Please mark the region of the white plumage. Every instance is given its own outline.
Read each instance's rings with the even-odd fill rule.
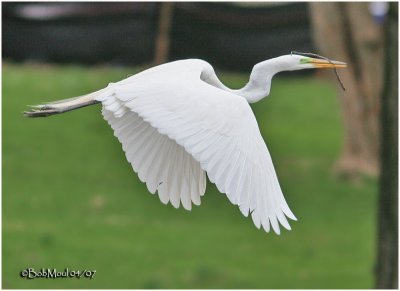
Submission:
[[[242,90],[232,90],[226,87],[218,80],[211,65],[204,61],[195,59],[172,62],[152,68],[123,80],[94,93],[69,101],[38,106],[39,110],[26,113],[40,116],[63,112],[77,108],[76,104],[88,105],[91,101],[103,103],[102,114],[114,131],[133,169],[152,194],[157,192],[162,204],[171,203],[176,209],[181,205],[189,211],[193,204],[199,205],[206,189],[206,173],[212,183],[215,183],[219,191],[226,194],[231,203],[237,205],[244,216],[251,214],[253,221],[257,228],[263,227],[269,233],[271,226],[276,233],[280,233],[279,223],[288,230],[290,226],[286,218],[297,220],[287,205],[281,190],[268,149],[261,135],[254,115],[248,103],[257,101],[269,94],[272,76],[281,70],[291,70],[316,67],[313,63],[318,60],[296,55],[289,55],[263,62],[256,65],[253,70],[248,84]],[[335,62],[335,66],[343,66],[343,63]]]

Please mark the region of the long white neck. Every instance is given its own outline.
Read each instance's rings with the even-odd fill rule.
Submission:
[[[261,62],[255,65],[252,70],[248,83],[242,88],[237,90],[226,87],[218,78],[215,74],[214,71],[205,78],[205,81],[217,87],[243,97],[250,103],[256,102],[264,98],[269,95],[271,86],[271,81],[273,76],[277,73],[286,69],[284,57],[278,57],[272,59]]]

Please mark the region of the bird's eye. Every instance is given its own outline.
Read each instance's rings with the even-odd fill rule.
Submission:
[[[300,64],[305,64],[309,62],[309,59],[307,58],[301,58],[300,60]]]

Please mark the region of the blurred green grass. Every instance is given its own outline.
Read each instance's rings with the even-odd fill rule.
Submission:
[[[291,223],[293,231],[285,231],[279,236],[258,230],[209,182],[201,205],[189,212],[160,204],[157,196],[151,195],[133,172],[125,158],[120,145],[101,115],[100,105],[45,119],[26,119],[21,114],[26,105],[81,95],[98,89],[135,73],[138,69],[98,67],[84,68],[76,66],[20,65],[5,63],[3,67],[3,111],[3,288],[298,288],[372,288],[375,228],[376,180],[367,180],[354,184],[339,180],[331,172],[342,141],[339,106],[333,85],[326,81],[310,77],[274,78],[270,97],[252,106],[273,159],[286,199],[300,221]],[[20,271],[28,267],[43,268],[97,269],[95,279],[44,279],[28,280],[20,278]],[[224,73],[221,78],[230,87],[239,87],[245,83],[247,75]]]

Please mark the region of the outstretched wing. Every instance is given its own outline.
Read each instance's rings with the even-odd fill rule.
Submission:
[[[147,130],[137,132],[135,136],[143,135],[141,146],[129,141],[129,135],[135,132],[134,127],[122,137],[122,130],[114,128],[116,134],[122,143],[129,159],[130,147],[145,147],[145,140],[151,140],[150,146],[159,144],[157,151],[162,152],[158,158],[167,163],[175,156],[169,156],[158,140],[167,138],[175,143],[196,161],[207,174],[211,182],[215,183],[220,192],[225,193],[232,203],[238,206],[245,217],[250,213],[256,226],[262,226],[268,233],[271,224],[275,233],[280,233],[279,223],[289,230],[290,226],[285,216],[296,220],[284,198],[267,148],[262,138],[253,112],[244,98],[212,86],[201,80],[202,67],[185,65],[183,69],[159,70],[132,77],[110,86],[108,91],[95,99],[103,103],[103,113],[106,119],[116,124],[120,118],[136,118],[146,125]],[[146,163],[146,167],[150,167],[151,155],[141,157]],[[185,172],[180,170],[172,174],[179,176]],[[145,177],[150,180],[158,177]],[[126,122],[120,121],[121,127]]]
[[[102,111],[103,115],[114,131],[115,136],[119,139],[126,154],[126,158],[131,164],[135,172],[137,172],[140,180],[145,183],[149,191],[153,194],[158,191],[159,197],[162,203],[166,204],[169,202],[177,209],[181,203],[186,210],[191,210],[191,204],[200,205],[200,196],[203,196],[206,188],[206,179],[204,171],[200,168],[200,163],[185,151],[185,149],[167,136],[161,134],[153,127],[149,123],[144,121],[136,112],[126,111],[122,117],[115,117],[113,110],[107,110],[105,105]]]

